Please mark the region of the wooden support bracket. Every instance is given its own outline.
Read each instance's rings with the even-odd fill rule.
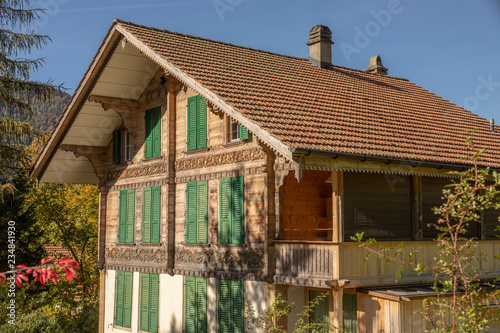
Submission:
[[[99,184],[104,184],[106,180],[105,157],[106,151],[106,147],[83,146],[62,144],[60,147],[61,150],[73,153],[77,158],[81,156],[86,157],[90,161],[99,180]]]
[[[88,98],[91,102],[100,103],[102,107],[105,111],[109,110],[113,110],[119,114],[127,131],[136,136],[137,112],[139,104],[136,100],[118,98],[103,96],[96,95],[92,95]]]

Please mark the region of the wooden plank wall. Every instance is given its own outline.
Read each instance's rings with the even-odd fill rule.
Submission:
[[[358,294],[358,333],[374,333],[385,332],[389,333],[406,332],[410,331],[401,330],[401,321],[400,323],[401,313],[400,304],[397,302],[370,296],[361,294]]]
[[[177,94],[176,107],[177,105],[176,124],[177,129],[176,138],[176,160],[208,156],[224,153],[230,154],[235,152],[253,149],[260,147],[255,138],[244,142],[228,143],[228,118],[221,114],[212,112],[210,105],[207,109],[208,124],[207,129],[207,150],[193,153],[187,151],[186,121],[187,111],[187,99],[198,94],[194,91],[183,87]],[[245,238],[247,243],[263,244],[266,238],[265,230],[267,199],[267,175],[263,173],[244,176],[245,188]],[[230,172],[234,171],[241,172],[245,169],[265,165],[265,159],[240,163],[231,163],[188,170],[176,171],[177,178],[198,176],[206,174]],[[218,244],[219,198],[219,179],[210,179],[209,184],[209,243]],[[185,197],[186,183],[178,182],[176,186],[176,198],[175,202],[176,220],[176,231],[175,244],[185,243]]]
[[[168,91],[168,86],[160,84],[160,79],[163,73],[160,69],[152,79],[138,100],[137,117],[137,122],[135,132],[133,136],[133,154],[132,161],[115,164],[112,163],[112,140],[108,145],[105,159],[107,172],[111,174],[132,167],[152,165],[162,161],[165,158],[144,159],[145,121],[144,119],[145,111],[154,107],[160,106],[162,111],[161,125],[162,155],[168,157],[168,101],[167,97]],[[119,190],[110,190],[107,196],[106,227],[106,247],[114,246],[117,241],[119,200],[118,201]],[[136,189],[134,241],[139,243],[141,239],[142,205],[142,186]],[[113,179],[109,179],[107,185],[108,189],[114,186],[124,186],[163,179],[166,175],[154,175],[152,176],[142,176],[119,180]],[[166,226],[168,213],[167,208],[166,186],[162,186],[162,195],[161,228],[160,243],[166,242],[167,236]],[[122,141],[120,154],[123,156],[124,146],[124,136],[122,135]]]
[[[285,180],[282,191],[282,233],[283,240],[307,240],[311,241],[322,240],[331,240],[332,232],[332,211],[331,209],[332,187],[330,183],[325,183],[325,181],[331,174],[331,172],[321,171],[304,170],[303,176],[298,183],[293,172],[288,175]]]

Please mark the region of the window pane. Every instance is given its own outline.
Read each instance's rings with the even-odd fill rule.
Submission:
[[[349,241],[351,236],[364,231],[364,238],[375,238],[381,240],[388,240],[393,239],[404,240],[412,239],[411,180],[410,176],[353,172],[345,172],[344,177],[344,241]]]
[[[500,213],[498,210],[490,209],[485,212],[485,228],[486,238],[496,240],[500,239],[496,236],[500,234],[500,232],[495,229],[500,225],[499,222],[499,217]]]
[[[132,140],[131,133],[129,133],[127,132],[125,136],[125,160],[128,161],[132,159]]]
[[[233,120],[231,120],[231,140],[238,140],[239,138],[239,128],[238,123]]]
[[[310,321],[317,323],[329,323],[329,296],[327,296],[321,300],[316,307],[314,307],[313,311],[310,315]],[[317,297],[324,294],[327,291],[309,290],[309,302],[312,302]],[[325,332],[329,332],[327,328]]]
[[[450,178],[432,177],[422,177],[422,207],[423,229],[423,235],[426,240],[436,239],[439,232],[433,224],[437,223],[440,217],[438,214],[434,214],[434,207],[440,207],[445,201],[442,190],[448,187],[445,187],[453,182]],[[479,224],[476,222],[472,222],[465,228],[468,230],[467,237],[479,237]]]

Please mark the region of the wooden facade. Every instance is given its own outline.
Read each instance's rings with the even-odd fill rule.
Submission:
[[[231,293],[241,295],[259,311],[271,304],[278,292],[299,305],[305,305],[311,290],[328,291],[330,295],[325,309],[331,323],[337,326],[348,326],[351,332],[422,332],[423,319],[412,313],[419,308],[420,300],[404,301],[372,296],[357,292],[359,288],[428,283],[433,281],[433,275],[417,275],[409,268],[403,269],[403,279],[396,284],[395,277],[398,267],[374,257],[362,264],[366,251],[349,237],[362,231],[381,240],[373,247],[397,246],[402,239],[406,243],[402,256],[416,250],[418,261],[428,264],[434,259],[436,245],[428,239],[429,207],[439,204],[439,198],[428,184],[447,177],[447,170],[426,166],[368,161],[311,154],[283,154],[283,144],[255,124],[231,109],[192,78],[165,62],[117,25],[111,31],[65,113],[35,169],[35,175],[43,181],[57,181],[54,163],[65,163],[59,181],[97,183],[100,189],[99,264],[102,270],[100,332],[115,332],[214,332],[221,331],[224,321],[220,308],[221,286],[237,286],[226,296],[234,307],[238,306]],[[490,211],[487,226],[477,227],[480,255],[475,261],[484,279],[500,276],[500,263],[492,259],[500,251],[500,242],[490,238],[492,215]],[[116,323],[116,278],[130,271],[131,324],[127,327]],[[159,318],[145,326],[139,303],[146,294],[159,294],[159,300],[147,309],[159,307]],[[236,214],[236,208],[240,209],[240,237],[229,238],[221,226],[226,211]],[[232,184],[231,179],[238,179],[241,191],[237,199],[225,197],[223,184]],[[189,102],[195,99],[199,110],[206,104],[206,115],[190,119]],[[188,321],[188,302],[193,302],[205,315]],[[81,132],[107,118],[106,126],[96,125],[95,144]],[[194,119],[203,124],[194,126],[198,133],[193,135],[202,145],[191,145],[191,123]],[[151,276],[160,290],[144,289],[143,282]],[[188,291],[203,302],[192,301],[186,290],[185,281],[195,286]],[[157,122],[148,115],[150,110],[159,110]],[[159,193],[156,204],[150,202],[153,189]],[[144,237],[152,228],[158,231],[158,237]],[[125,227],[130,238],[119,238]],[[52,159],[45,156],[53,145]],[[189,327],[204,322],[197,330]]]

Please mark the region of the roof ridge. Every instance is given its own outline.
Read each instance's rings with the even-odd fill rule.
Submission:
[[[196,36],[188,34],[182,33],[177,32],[144,25],[136,23],[115,18],[113,22],[118,23],[122,23],[131,25],[143,28],[171,34],[181,36],[187,37],[200,40],[203,40],[215,43],[251,50],[279,56],[295,59],[302,60],[308,60],[302,57],[292,56],[275,52],[244,46],[230,43],[212,39],[203,37]]]
[[[244,46],[212,39],[203,37],[196,36],[188,34],[157,28],[115,18],[113,22],[118,23],[122,23],[131,25],[143,28],[171,34],[195,39],[208,41],[211,42],[250,50],[254,51],[261,52],[268,54],[280,56],[293,59],[308,61],[306,58],[293,56],[265,50]],[[333,67],[355,71],[361,73],[375,75],[379,77],[385,77],[393,79],[401,80],[410,82],[409,79],[402,78],[386,75],[383,76],[375,73],[368,73],[362,70],[354,68],[345,67],[340,65],[332,64]],[[324,70],[330,71],[328,68]]]
[[[335,67],[343,69],[351,70],[357,72],[361,72],[359,73],[374,75],[378,77],[395,79],[404,81],[412,83],[409,79],[403,78],[387,75],[382,75],[374,73],[370,73],[366,72],[363,70],[352,68],[334,64],[332,64],[332,67],[336,68]]]

